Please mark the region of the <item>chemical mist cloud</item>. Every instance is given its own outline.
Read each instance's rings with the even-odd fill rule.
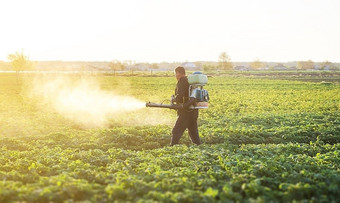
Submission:
[[[44,100],[54,107],[56,111],[71,120],[86,127],[98,127],[107,125],[110,118],[115,118],[122,116],[126,113],[135,111],[144,108],[146,103],[130,96],[124,96],[115,94],[114,92],[101,90],[98,83],[96,81],[87,79],[74,79],[64,77],[60,77],[55,79],[50,80],[49,78],[35,80],[34,93],[42,96]]]

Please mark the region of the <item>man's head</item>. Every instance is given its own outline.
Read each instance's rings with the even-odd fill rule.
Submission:
[[[180,78],[185,76],[185,70],[182,66],[178,66],[175,70],[176,77],[177,81],[181,79]]]

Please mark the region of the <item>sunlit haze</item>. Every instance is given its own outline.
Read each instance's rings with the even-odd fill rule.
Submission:
[[[65,77],[60,77],[48,78],[36,77],[32,91],[35,96],[40,96],[55,109],[59,113],[67,118],[85,126],[105,126],[110,118],[121,117],[122,114],[126,115],[127,112],[135,111],[145,107],[145,102],[136,99],[132,97],[115,94],[112,92],[106,92],[100,89],[98,84],[95,80],[83,79],[77,80]]]
[[[251,61],[257,58],[264,61],[289,61],[304,60],[340,62],[340,1],[332,0],[287,0],[283,1],[263,0],[214,0],[210,1],[196,0],[168,0],[164,1],[148,0],[124,0],[119,1],[101,0],[92,1],[86,0],[61,0],[57,1],[37,0],[1,0],[0,24],[1,28],[0,37],[0,60],[7,60],[8,54],[18,51],[24,50],[31,60],[57,60],[90,61],[131,60],[143,62],[204,61],[217,61],[220,53],[226,51],[233,61]]]

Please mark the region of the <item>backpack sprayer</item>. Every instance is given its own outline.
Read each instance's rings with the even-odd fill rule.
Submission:
[[[200,72],[194,72],[194,73],[188,76],[189,87],[189,91],[188,100],[185,104],[182,105],[178,104],[174,104],[174,96],[171,97],[171,104],[155,103],[148,102],[146,103],[146,107],[168,108],[171,109],[180,109],[184,107],[182,106],[188,106],[188,109],[207,109],[208,107],[209,96],[207,90],[203,89],[204,85],[206,85],[208,80],[206,75],[205,75]]]

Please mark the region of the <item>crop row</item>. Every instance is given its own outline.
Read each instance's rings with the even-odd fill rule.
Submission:
[[[125,201],[152,200],[169,202],[178,201],[205,201],[219,200],[224,201],[265,200],[289,201],[296,200],[339,201],[340,186],[340,144],[335,145],[312,143],[306,144],[232,145],[228,144],[204,145],[197,147],[188,147],[184,145],[153,150],[135,151],[113,148],[107,150],[95,149],[86,150],[45,146],[27,151],[10,150],[3,146],[0,155],[0,201],[62,201],[70,199],[99,201],[118,200]]]

